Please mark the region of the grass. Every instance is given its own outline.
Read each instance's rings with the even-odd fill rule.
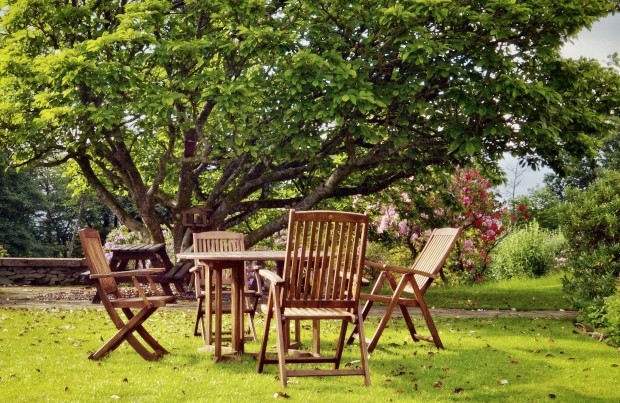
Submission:
[[[563,274],[557,273],[536,279],[520,278],[496,282],[486,282],[473,285],[439,286],[433,287],[427,291],[425,300],[430,307],[442,308],[501,310],[508,310],[512,309],[528,311],[533,310],[569,310],[570,306],[563,296],[561,280]]]
[[[620,371],[620,358],[618,351],[583,334],[568,319],[532,318],[469,318],[435,317],[446,350],[438,350],[428,343],[414,343],[406,337],[406,330],[398,320],[393,319],[370,358],[371,387],[364,387],[361,377],[292,378],[287,389],[282,388],[277,377],[277,366],[269,366],[263,374],[256,374],[256,362],[251,354],[242,355],[239,362],[212,363],[209,354],[198,352],[202,339],[193,336],[193,311],[179,308],[159,310],[146,325],[171,353],[158,362],[146,362],[124,344],[109,356],[96,362],[87,359],[88,353],[97,349],[115,331],[104,311],[90,309],[33,309],[0,307],[0,398],[6,402],[59,401],[97,402],[103,401],[162,402],[166,401],[237,402],[263,402],[281,399],[306,402],[343,401],[388,401],[397,402],[438,401],[511,401],[520,402],[554,400],[565,402],[611,402],[620,400],[620,390],[616,386]],[[359,357],[357,344],[346,348],[343,363],[353,366]],[[333,340],[337,328],[324,324],[322,336],[325,341]],[[246,351],[257,352],[258,342],[246,343]],[[473,299],[466,295],[457,296],[452,289],[448,295],[456,300]],[[419,316],[413,317],[422,332],[426,331]],[[369,318],[368,329],[375,329],[377,318]],[[262,335],[260,317],[257,324]]]

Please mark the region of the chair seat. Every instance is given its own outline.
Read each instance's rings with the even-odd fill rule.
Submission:
[[[121,298],[114,300],[110,300],[111,305],[115,308],[138,308],[142,307],[146,304],[143,299],[139,297],[131,297],[129,298]],[[151,296],[146,298],[148,302],[152,304],[155,307],[162,307],[169,303],[174,302],[174,296]]]
[[[296,319],[300,320],[309,319],[347,319],[354,323],[355,319],[355,315],[348,310],[335,308],[285,308],[283,315],[287,319]],[[261,304],[261,311],[266,315],[268,311],[268,308],[266,304]]]

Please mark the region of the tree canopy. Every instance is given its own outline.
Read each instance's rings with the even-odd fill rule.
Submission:
[[[209,228],[226,229],[244,222],[250,246],[285,226],[284,207],[308,209],[337,198],[373,194],[405,178],[423,182],[425,177],[473,161],[497,172],[497,162],[505,151],[526,159],[530,165],[546,164],[560,171],[567,155],[581,156],[596,153],[599,139],[614,130],[620,95],[618,72],[589,60],[564,60],[559,53],[562,45],[584,27],[620,8],[620,2],[608,0],[524,0],[405,1],[371,0],[337,1],[227,0],[197,1],[185,0],[16,0],[2,1],[0,31],[0,143],[9,150],[15,165],[66,165],[80,174],[75,183],[90,186],[125,225],[162,242],[162,224],[173,226],[176,247],[181,244],[180,212],[192,205],[201,204],[213,210]],[[119,199],[127,196],[136,208],[131,212]]]

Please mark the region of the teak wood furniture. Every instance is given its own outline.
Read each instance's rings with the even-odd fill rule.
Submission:
[[[461,228],[440,228],[434,230],[411,267],[407,268],[367,261],[366,264],[379,270],[380,273],[370,293],[361,293],[361,299],[366,300],[362,313],[363,320],[365,320],[374,302],[387,304],[386,309],[374,334],[368,343],[368,351],[372,352],[376,346],[396,307],[399,307],[413,341],[424,340],[434,343],[439,348],[444,348],[424,298],[424,294],[440,271],[453,248],[461,232]],[[417,333],[407,307],[412,307],[420,309],[432,337],[423,336]],[[357,338],[363,337],[356,327],[347,341],[349,345]],[[381,289],[386,282],[390,286],[391,295],[381,295]],[[400,275],[400,281],[396,281]]]
[[[367,353],[359,305],[360,289],[364,265],[369,219],[367,214],[330,211],[299,211],[291,210],[289,214],[288,235],[284,264],[281,277],[272,271],[261,270],[260,274],[270,281],[268,303],[264,308],[266,315],[264,336],[260,348],[257,371],[262,372],[265,364],[278,364],[281,383],[286,388],[288,377],[351,375],[362,375],[366,386],[370,384]],[[309,320],[313,322],[313,343],[319,344],[319,322],[323,320],[335,320],[341,323],[338,341],[333,355],[325,356],[320,354],[302,355],[289,354],[288,327],[289,320]],[[355,324],[361,336],[359,367],[339,368],[341,360],[348,322]],[[275,322],[276,334],[277,358],[272,358],[266,354],[272,320]],[[290,363],[307,364],[304,368],[290,368]],[[331,369],[318,368],[317,364],[331,364]],[[320,349],[315,345],[313,349],[315,353]]]
[[[230,288],[231,278],[230,269],[224,272],[211,270],[210,266],[206,266],[197,261],[190,271],[193,273],[195,294],[198,301],[194,331],[194,335],[201,335],[207,345],[211,345],[213,341],[213,325],[212,320],[215,313],[215,303],[214,299],[218,289]],[[244,234],[226,231],[207,231],[193,234],[193,250],[197,252],[237,252],[245,250],[244,241]],[[243,311],[247,314],[249,321],[249,332],[255,341],[257,338],[254,322],[254,318],[257,306],[262,293],[262,284],[255,270],[246,267],[244,283],[244,304]],[[254,280],[255,287],[250,289],[247,282],[250,278]],[[222,313],[230,313],[230,308],[226,309],[223,308]],[[200,325],[202,332],[197,331]]]
[[[117,348],[125,340],[146,360],[155,360],[167,352],[143,326],[144,322],[159,308],[174,301],[174,297],[166,295],[160,296],[147,296],[135,276],[146,278],[150,285],[154,285],[151,276],[162,272],[165,269],[148,269],[112,272],[105,258],[99,234],[95,229],[86,228],[79,231],[80,239],[90,273],[90,279],[95,280],[98,295],[107,313],[118,330],[99,350],[89,356],[92,360],[97,360]],[[116,278],[126,278],[130,276],[137,292],[137,297],[126,297],[121,294],[116,282]],[[125,322],[116,309],[121,309],[126,318]],[[151,351],[136,337],[136,333],[140,336]]]
[[[230,346],[233,353],[244,353],[244,338],[243,331],[244,311],[243,313],[245,278],[245,262],[256,262],[275,261],[277,270],[281,270],[282,265],[285,258],[285,251],[258,251],[247,250],[234,252],[185,252],[177,254],[177,258],[200,262],[200,264],[210,267],[215,274],[227,269],[231,270],[230,284],[231,298],[230,304],[231,312],[231,337]],[[219,361],[230,356],[222,354],[222,317],[224,310],[224,306],[221,296],[222,289],[214,286],[214,338],[213,342],[214,360]]]

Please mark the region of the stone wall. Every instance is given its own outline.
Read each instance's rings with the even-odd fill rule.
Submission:
[[[0,258],[0,285],[36,285],[40,286],[53,285],[70,285],[85,284],[85,279],[81,274],[89,270],[86,265],[85,259],[81,258],[61,258],[57,259],[51,258]]]

